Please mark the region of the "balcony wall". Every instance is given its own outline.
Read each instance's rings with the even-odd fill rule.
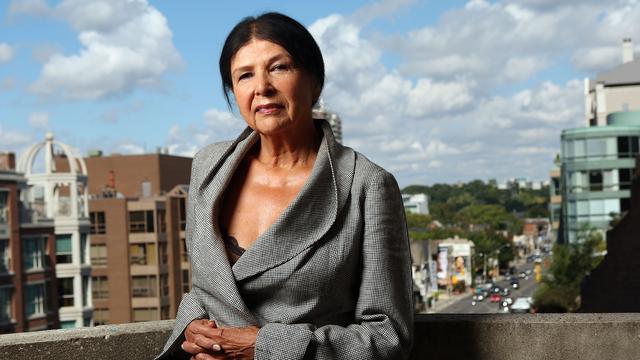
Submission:
[[[640,314],[549,314],[527,315],[477,315],[451,314],[447,315],[421,315],[416,318],[415,329],[415,345],[412,352],[412,359],[466,359],[470,360],[555,359],[575,360],[606,359],[640,359]],[[5,335],[0,336],[0,359],[62,359],[66,360],[85,359],[152,359],[160,350],[171,329],[173,320],[142,323],[101,326],[93,328],[48,331]]]

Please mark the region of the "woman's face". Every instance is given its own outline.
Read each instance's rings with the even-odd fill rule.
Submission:
[[[237,51],[231,61],[231,73],[234,95],[239,111],[249,126],[259,133],[266,135],[274,135],[285,131],[307,126],[306,121],[311,121],[311,109],[313,100],[319,96],[319,91],[306,71],[296,66],[291,55],[282,47],[267,40],[252,39]]]

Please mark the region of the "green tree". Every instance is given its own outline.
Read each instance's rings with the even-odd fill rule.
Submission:
[[[589,274],[599,263],[602,259],[601,252],[605,245],[601,233],[595,229],[589,230],[583,229],[578,235],[578,241],[574,244],[554,246],[552,263],[541,285],[534,294],[534,305],[541,312],[575,312],[579,306],[580,285],[585,276]]]

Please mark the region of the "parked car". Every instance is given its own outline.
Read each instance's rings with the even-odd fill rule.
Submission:
[[[502,297],[499,293],[494,293],[490,295],[490,302],[496,303],[501,301]]]
[[[532,301],[531,297],[518,297],[511,306],[510,309],[511,313],[530,313],[531,311],[531,305]]]

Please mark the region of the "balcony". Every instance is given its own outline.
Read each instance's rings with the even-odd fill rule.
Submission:
[[[556,359],[577,360],[600,359],[640,359],[640,314],[548,314],[526,315],[472,315],[460,314],[438,315],[418,315],[415,324],[415,345],[410,359],[468,359],[472,360],[507,359]],[[92,328],[47,331],[4,335],[0,335],[0,359],[60,359],[69,360],[93,358],[100,359],[152,359],[161,349],[172,328],[173,320],[129,324],[109,325]]]

